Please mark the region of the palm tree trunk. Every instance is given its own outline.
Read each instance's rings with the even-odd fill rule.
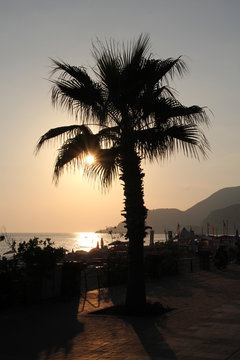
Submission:
[[[122,215],[125,217],[125,226],[127,230],[126,236],[129,240],[128,261],[128,277],[126,299],[126,309],[128,313],[140,313],[145,310],[146,302],[146,298],[144,272],[144,251],[143,244],[146,228],[145,223],[147,215],[147,210],[144,204],[143,179],[144,175],[141,168],[141,160],[134,149],[126,149],[125,147],[124,154],[122,154],[120,167],[121,171],[121,175],[120,179],[123,181],[124,195],[124,211]]]

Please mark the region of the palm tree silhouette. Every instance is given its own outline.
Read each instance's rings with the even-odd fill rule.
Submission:
[[[121,180],[124,192],[124,210],[122,214],[125,218],[126,236],[129,240],[128,261],[128,277],[126,297],[126,307],[129,312],[138,312],[144,310],[146,305],[146,297],[144,275],[144,256],[143,241],[146,234],[146,224],[147,210],[144,203],[143,174],[141,163],[144,158],[151,161],[158,159],[163,159],[175,152],[182,151],[185,155],[197,158],[201,155],[206,156],[209,146],[201,126],[210,122],[204,108],[195,105],[188,107],[181,104],[176,98],[175,93],[169,86],[169,82],[175,74],[182,77],[187,69],[185,64],[181,57],[175,59],[169,58],[163,60],[154,58],[150,52],[149,35],[141,35],[137,40],[121,45],[112,40],[103,43],[99,41],[94,45],[92,53],[97,65],[92,68],[93,74],[92,79],[84,67],[71,66],[64,62],[53,60],[54,67],[53,74],[58,73],[57,79],[52,80],[52,103],[66,109],[76,116],[77,123],[73,125],[60,127],[50,130],[40,138],[36,148],[36,152],[47,142],[55,138],[60,138],[62,146],[58,151],[54,172],[54,181],[57,183],[64,169],[70,167],[84,168],[85,175],[100,180],[101,186],[107,190],[116,176]],[[94,155],[95,162],[87,165],[84,160],[88,154]]]

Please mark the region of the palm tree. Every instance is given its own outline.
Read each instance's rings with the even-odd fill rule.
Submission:
[[[184,154],[198,158],[200,154],[205,156],[209,148],[208,142],[201,128],[209,122],[204,108],[195,105],[188,107],[181,104],[176,98],[175,93],[170,87],[168,82],[175,74],[182,77],[186,70],[186,66],[181,57],[162,60],[153,58],[150,52],[148,35],[141,35],[137,40],[121,46],[112,40],[104,43],[98,42],[93,47],[92,54],[97,64],[92,69],[94,78],[90,77],[84,67],[71,66],[64,62],[53,60],[53,76],[58,71],[58,76],[52,82],[52,103],[66,109],[76,116],[77,123],[73,125],[60,127],[50,130],[40,138],[36,148],[37,152],[47,141],[58,138],[62,141],[55,164],[54,179],[56,183],[65,168],[84,167],[84,174],[99,180],[103,188],[108,188],[117,176],[121,180],[124,192],[124,210],[122,214],[125,218],[126,236],[129,240],[128,261],[128,278],[125,304],[128,312],[138,312],[144,310],[146,305],[146,299],[144,275],[144,256],[143,241],[146,234],[146,224],[147,210],[144,203],[144,195],[143,182],[144,175],[141,165],[143,159],[152,161],[156,159],[163,159],[175,152],[181,150]],[[84,158],[91,153],[95,159],[93,165],[87,165]]]

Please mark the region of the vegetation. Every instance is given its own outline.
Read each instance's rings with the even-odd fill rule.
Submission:
[[[14,252],[11,259],[7,259],[4,256],[0,261],[0,286],[1,290],[0,299],[0,304],[4,304],[19,303],[28,301],[35,291],[36,300],[40,298],[41,286],[41,282],[43,278],[49,275],[51,270],[53,270],[58,262],[63,262],[65,254],[65,250],[62,248],[57,248],[53,247],[54,243],[52,243],[50,239],[40,240],[37,238],[33,238],[26,242],[26,241],[19,243],[16,250],[16,242],[12,244]]]
[[[26,241],[19,243],[16,256],[15,254],[15,260],[22,263],[29,273],[36,271],[41,274],[45,273],[54,267],[58,262],[63,261],[65,253],[65,251],[62,247],[57,248],[53,247],[54,243],[48,238],[44,240],[40,240],[36,238],[30,239],[27,243]]]
[[[143,172],[141,164],[143,159],[152,161],[156,159],[164,159],[177,151],[181,151],[185,154],[198,158],[200,154],[205,156],[209,146],[202,130],[201,126],[209,123],[204,108],[195,105],[188,107],[181,104],[175,97],[175,93],[170,87],[168,82],[175,74],[182,77],[186,70],[186,66],[181,57],[174,59],[170,58],[163,60],[154,58],[150,51],[149,37],[141,35],[138,40],[121,46],[113,41],[104,43],[98,42],[93,47],[92,53],[96,63],[92,69],[94,77],[90,77],[85,68],[80,66],[72,66],[66,63],[53,60],[54,67],[53,75],[59,74],[52,82],[52,99],[53,105],[57,105],[75,115],[77,123],[73,125],[60,127],[50,130],[41,137],[37,145],[37,152],[46,143],[57,138],[62,142],[55,164],[54,179],[57,182],[65,169],[83,167],[85,175],[99,180],[104,190],[108,188],[117,176],[122,183],[124,192],[124,209],[122,214],[125,218],[126,236],[129,240],[128,261],[128,277],[126,303],[128,313],[143,312],[146,306],[146,298],[144,276],[143,240],[146,233],[146,222],[147,210],[144,203]],[[90,153],[96,160],[90,165],[86,163],[85,159]]]

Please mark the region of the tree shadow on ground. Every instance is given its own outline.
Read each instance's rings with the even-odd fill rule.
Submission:
[[[8,360],[36,360],[40,358],[46,360],[51,359],[56,352],[60,351],[66,356],[72,350],[73,341],[77,334],[84,331],[84,325],[78,321],[77,317],[79,302],[79,298],[75,298],[68,301],[43,302],[26,307],[16,308],[12,308],[0,313],[0,317],[1,359]]]
[[[236,281],[239,281],[240,269],[235,266],[229,266],[229,269],[222,271],[203,271],[166,277],[146,283],[147,293],[149,297],[152,301],[158,301],[165,306],[174,306],[180,315],[177,318],[181,320],[188,312],[189,318],[187,324],[191,325],[191,322],[197,321],[201,321],[205,316],[209,316],[208,312],[220,305],[228,298],[232,298],[238,296],[239,292],[234,289],[238,286]],[[170,320],[173,312],[166,315],[158,316],[148,316],[140,317],[123,315],[108,309],[93,312],[96,314],[116,316],[120,317],[126,324],[130,324],[144,348],[150,359],[162,358],[177,359],[176,355],[167,343],[160,330],[168,327],[168,320]],[[116,306],[124,303],[126,291],[125,286],[120,286],[107,288],[101,292],[101,297],[105,302],[109,302],[109,306]],[[184,310],[182,314],[181,310],[182,306]],[[202,311],[198,312],[200,306]]]
[[[159,322],[164,323],[166,318],[166,314],[174,309],[161,307],[161,304],[154,304],[155,309],[151,307],[150,312],[137,316],[132,316],[125,313],[124,308],[125,288],[124,286],[108,288],[102,295],[106,301],[111,300],[113,306],[92,312],[95,315],[103,315],[116,316],[132,327],[139,340],[150,359],[162,358],[173,359],[177,359],[176,355],[166,342],[158,326]],[[152,305],[150,302],[148,304]]]
[[[164,358],[171,359],[177,359],[176,355],[166,342],[164,338],[161,334],[160,330],[157,325],[159,318],[150,316],[152,317],[138,318],[140,317],[127,317],[127,322],[130,323],[135,332],[148,355],[149,355],[150,359],[154,359],[158,358],[160,359]]]
[[[129,327],[130,324],[133,329],[149,358],[150,359],[160,359],[165,358],[173,360],[177,358],[174,352],[167,343],[161,333],[160,327],[158,327],[158,324],[164,322],[164,314],[160,315],[154,315],[132,316],[124,314],[122,305],[116,305],[116,306],[98,311],[92,312],[96,315],[107,315],[116,316],[126,323]],[[130,354],[127,355],[130,356]]]

